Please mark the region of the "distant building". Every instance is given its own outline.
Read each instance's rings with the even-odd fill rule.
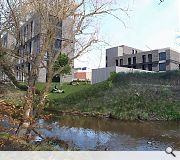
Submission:
[[[144,51],[134,48],[123,45],[116,47],[110,48],[106,50],[106,68],[92,70],[92,83],[97,83],[105,80],[109,77],[111,72],[142,72],[140,71],[151,72],[151,71],[158,72],[172,70],[176,70],[180,69],[180,53],[170,48],[157,49],[149,51]],[[99,78],[96,77],[98,76]]]
[[[76,80],[84,81],[85,80],[91,81],[91,74],[92,74],[91,70],[90,70],[85,67],[81,68],[78,68],[74,69],[74,74],[73,79]]]
[[[120,46],[107,49],[106,50],[106,67],[109,67],[116,66],[115,56],[116,57],[121,57],[119,56],[129,55],[134,54],[132,55],[139,53],[143,51],[135,48],[134,48],[123,45]]]
[[[151,71],[158,71],[156,72],[162,71],[175,70],[180,69],[180,53],[169,48],[165,48],[163,49],[159,49],[148,51],[143,51],[136,54],[126,54],[122,56],[114,57],[114,64],[115,66],[131,68],[138,69],[146,70]]]

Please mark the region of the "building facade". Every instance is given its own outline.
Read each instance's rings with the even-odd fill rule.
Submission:
[[[28,19],[26,23],[21,27],[21,34],[23,35],[23,39],[24,43],[21,45],[20,50],[21,54],[23,54],[26,52],[32,55],[32,57],[39,53],[41,49],[43,43],[41,42],[43,41],[41,36],[44,29],[43,27],[42,29],[40,18],[42,17],[35,15],[32,16],[32,17]],[[72,37],[73,27],[70,19],[68,19],[61,22],[56,26],[56,27],[58,31],[56,36],[55,39],[56,39],[53,47],[54,51],[57,51],[61,49],[62,53],[63,53],[67,54],[69,58],[72,58],[74,55],[73,51],[74,45],[75,44],[71,43],[65,48],[62,47],[64,42],[62,39],[65,38],[69,40],[71,40],[75,37]],[[23,74],[22,69],[18,69],[24,67],[24,69],[27,72],[31,70],[31,66],[29,62],[28,64],[28,59],[24,59],[23,55],[21,60],[19,60],[19,65],[17,65],[17,78],[20,82],[25,80],[25,76]],[[40,70],[39,71],[38,81],[41,82],[46,82],[47,72],[45,67],[41,66]],[[68,75],[65,76],[67,77],[63,80],[65,81],[72,81],[72,74]],[[48,61],[48,54],[47,52],[44,58],[44,64],[47,65]]]
[[[92,77],[91,79],[92,75],[92,71],[89,69],[86,68],[88,67],[82,67],[84,68],[80,68],[74,69],[74,73],[73,80],[87,81],[91,81]]]
[[[112,72],[116,72],[117,73],[122,72],[126,73],[143,72],[159,72],[163,71],[176,70],[180,69],[180,53],[170,48],[159,49],[148,51],[144,51],[134,48],[123,45],[116,47],[110,48],[106,50],[106,66],[105,68],[93,69],[92,72],[92,84],[98,83],[107,80],[110,76]]]
[[[3,36],[1,39],[2,47],[4,47],[10,49],[14,48],[15,43],[14,45],[15,41],[14,36],[8,32],[9,33],[7,33],[4,35]],[[9,80],[7,76],[4,72],[2,68],[0,66],[0,80]]]
[[[117,50],[120,48],[124,48],[120,46],[121,47],[115,47],[116,49],[116,51],[114,51],[114,48],[106,50],[106,65],[107,67],[116,66],[130,68],[145,70],[152,71],[162,71],[175,70],[180,69],[180,53],[169,48],[159,49],[148,51],[143,51],[137,50],[133,48],[125,46],[126,50]]]
[[[136,54],[141,52],[141,50],[134,48],[123,45],[122,45],[120,46],[119,46],[107,49],[106,52],[106,67],[116,66],[115,65],[115,57],[118,57],[126,55]]]
[[[31,65],[30,61],[40,52],[43,44],[43,40],[42,36],[44,28],[42,28],[41,21],[41,17],[35,14],[33,15],[28,17],[25,23],[23,23],[20,29],[21,40],[21,44],[18,45],[19,53],[20,57],[17,62],[15,67],[15,71],[16,79],[19,81],[26,81],[27,79],[27,75],[31,70]],[[54,46],[52,46],[54,50],[54,52],[58,52],[61,48],[62,53],[63,53],[67,54],[70,59],[74,56],[74,43],[69,43],[68,46],[67,46],[63,48],[65,39],[74,41],[73,32],[73,25],[71,19],[67,19],[57,25],[55,24],[57,28],[58,31],[55,40]],[[48,53],[45,53],[44,61],[42,66],[40,66],[38,80],[38,82],[46,82],[47,74],[48,74],[46,69],[43,65],[47,66],[48,60]],[[14,41],[13,37],[9,37],[9,34],[3,36],[3,43],[4,47],[6,47]],[[65,76],[64,81],[70,82],[73,78],[72,73],[70,74]],[[73,67],[74,63],[72,62],[71,66]]]

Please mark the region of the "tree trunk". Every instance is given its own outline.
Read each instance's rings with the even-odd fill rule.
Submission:
[[[32,115],[33,117],[32,112],[33,108],[34,92],[34,86],[30,86],[28,89],[27,93],[25,97],[25,101],[24,108],[23,118],[17,131],[18,138],[19,137],[23,137],[27,135],[28,129],[32,123]]]
[[[38,67],[34,66],[33,66],[31,74],[28,81],[28,88],[27,93],[25,97],[24,107],[24,111],[22,121],[20,124],[20,125],[17,131],[17,135],[20,137],[26,136],[28,132],[28,129],[32,123],[33,115],[34,105],[37,105],[33,102],[35,102],[35,94],[36,90],[35,86],[39,72],[39,71]]]
[[[48,97],[49,90],[51,86],[53,73],[52,72],[51,68],[49,68],[48,71],[47,77],[47,81],[45,85],[45,87],[41,95],[39,103],[37,107],[37,112],[36,110],[35,116],[38,117],[42,112],[45,106],[47,95]]]

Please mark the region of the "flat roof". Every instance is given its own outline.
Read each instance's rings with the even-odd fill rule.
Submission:
[[[143,52],[153,51],[158,50],[169,50],[167,49],[180,53],[180,49],[179,51],[170,47],[162,48],[154,49],[150,50],[152,49],[146,50],[145,51],[140,49],[139,49],[125,45],[119,45],[121,46],[110,47],[112,48],[108,48],[105,50],[119,47],[127,47],[139,50]],[[139,53],[141,53],[140,51]]]

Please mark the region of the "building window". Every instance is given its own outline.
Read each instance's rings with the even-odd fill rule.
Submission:
[[[142,65],[142,70],[146,70],[146,65]]]
[[[120,59],[120,66],[123,66],[123,59]]]
[[[61,40],[57,39],[56,39],[55,43],[55,47],[56,49],[60,49],[61,45]]]
[[[57,38],[63,39],[62,38],[62,31],[58,31],[57,34]]]
[[[30,42],[29,45],[29,53],[33,52],[32,51],[32,42]]]
[[[116,60],[116,66],[118,66],[118,60]]]
[[[142,58],[143,63],[147,62],[146,61],[146,55],[143,55]]]
[[[160,63],[159,66],[159,71],[166,71],[166,63]]]
[[[28,74],[31,70],[31,65],[32,64],[28,63]]]
[[[128,65],[131,65],[131,58],[128,58]]]
[[[8,39],[6,35],[3,39],[3,46],[6,47],[7,47],[7,39]]]
[[[107,63],[108,57],[106,55],[106,66],[107,68]]]
[[[134,54],[134,48],[132,51],[132,54]]]
[[[28,41],[27,40],[28,34],[28,26],[27,24],[24,28],[24,42]]]
[[[21,76],[22,79],[20,80],[24,82],[24,73],[22,71],[22,78]]]
[[[87,67],[83,67],[82,70],[87,70]]]
[[[18,71],[16,72],[17,80],[19,80],[19,72]]]
[[[136,49],[135,53],[137,54],[138,52]]]
[[[33,41],[33,53],[40,53],[40,41],[39,37],[36,37]]]
[[[30,26],[30,33],[31,31],[30,35],[31,33],[31,39],[34,35],[34,22],[32,20]]]
[[[27,45],[26,43],[23,47],[23,53],[26,54],[27,50]]]
[[[148,71],[152,71],[152,64],[148,64]]]
[[[148,54],[148,62],[152,62],[152,54]]]
[[[136,57],[133,57],[133,64],[136,64]]]
[[[166,52],[160,52],[159,55],[159,61],[166,60]]]

